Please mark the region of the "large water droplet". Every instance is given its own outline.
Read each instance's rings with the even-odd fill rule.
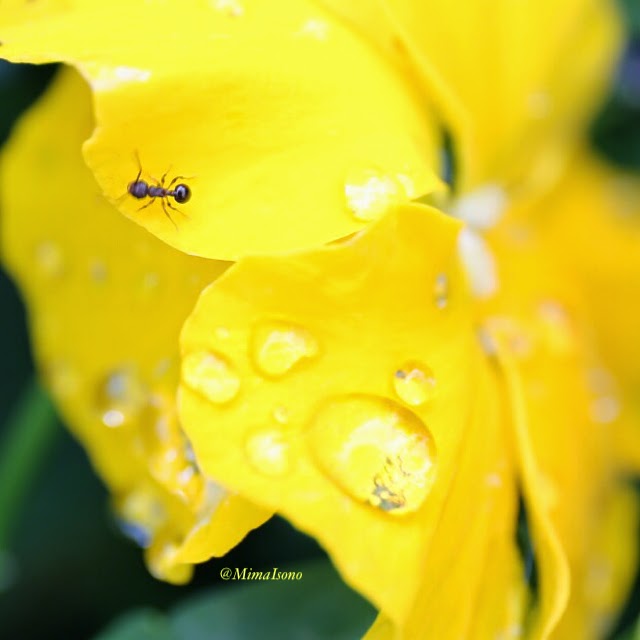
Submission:
[[[398,397],[404,402],[413,406],[420,406],[432,399],[435,393],[436,383],[436,379],[431,369],[422,363],[417,361],[407,361],[402,367],[395,371],[393,378],[393,387]]]
[[[406,177],[402,176],[402,180],[396,177],[386,175],[374,170],[358,170],[349,175],[345,185],[345,194],[348,207],[356,219],[367,222],[377,219],[392,205],[408,198],[407,192],[412,188]]]
[[[273,476],[277,476],[285,474],[289,468],[288,445],[285,440],[282,433],[278,430],[272,429],[268,429],[255,432],[248,437],[245,447],[249,461],[256,470],[266,475]]]
[[[330,399],[320,409],[311,422],[308,435],[312,453],[323,472],[343,490],[358,500],[366,502],[383,511],[398,515],[417,511],[427,497],[435,477],[436,450],[433,438],[429,430],[417,415],[389,399],[370,395],[353,394]]]
[[[111,428],[121,427],[138,416],[148,400],[148,393],[141,380],[137,377],[132,369],[125,368],[110,373],[99,386],[97,392],[96,405],[103,424]]]
[[[221,356],[212,352],[198,351],[187,354],[184,358],[182,365],[182,377],[185,383],[195,391],[200,393],[209,400],[216,404],[227,403],[237,396],[240,386],[240,379],[229,362]]]
[[[42,242],[36,247],[35,254],[36,262],[43,273],[49,277],[59,277],[63,275],[65,270],[65,265],[62,251],[58,245],[52,242]]]
[[[298,363],[304,359],[312,358],[319,353],[319,345],[315,338],[304,328],[288,323],[276,321],[261,322],[254,331],[252,345],[252,356],[255,364],[259,371],[265,375],[278,377],[287,373]]]

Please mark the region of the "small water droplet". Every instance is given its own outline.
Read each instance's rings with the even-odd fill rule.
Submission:
[[[321,41],[327,40],[330,26],[326,21],[320,18],[310,18],[305,21],[299,30],[296,35],[310,38]]]
[[[287,408],[283,406],[277,406],[273,411],[273,417],[276,422],[283,425],[287,424],[289,420],[289,412]]]
[[[357,220],[368,222],[379,218],[392,205],[408,198],[405,184],[396,177],[386,175],[374,170],[360,170],[352,173],[348,178],[345,185],[345,191],[347,206]]]
[[[234,18],[240,17],[244,14],[245,10],[243,4],[238,0],[213,0],[213,5],[214,9]]]
[[[240,380],[232,366],[225,358],[212,352],[198,351],[187,354],[184,358],[182,365],[182,378],[190,388],[199,393],[215,404],[222,404],[232,401],[237,395],[240,388]]]
[[[328,477],[355,499],[366,502],[383,511],[398,515],[417,511],[428,495],[435,477],[436,452],[433,437],[427,427],[416,414],[389,399],[361,394],[353,394],[329,399],[313,418],[308,434],[311,450],[319,466]]]
[[[319,351],[319,346],[316,340],[309,331],[301,327],[284,322],[276,321],[267,321],[259,324],[254,331],[252,343],[252,354],[255,365],[260,372],[266,375],[278,377],[288,373],[298,362],[315,357]]]
[[[590,405],[590,415],[592,420],[599,424],[609,424],[616,421],[620,414],[620,404],[618,400],[615,396],[602,396],[594,399]]]
[[[159,275],[154,272],[148,272],[143,275],[142,283],[144,291],[151,291],[157,289],[160,281]]]
[[[36,261],[43,274],[49,277],[61,277],[65,271],[65,265],[62,251],[58,245],[52,242],[41,242],[36,248]]]
[[[161,527],[166,518],[166,512],[162,503],[158,501],[152,492],[145,487],[126,494],[116,507],[116,522],[122,533],[133,540],[141,547],[148,547],[152,541],[154,533]]]
[[[214,330],[215,337],[220,340],[225,340],[229,338],[231,333],[229,329],[225,327],[221,326],[217,326]]]
[[[245,447],[248,458],[254,468],[261,473],[270,476],[279,476],[285,474],[289,468],[288,446],[281,432],[277,430],[265,430],[252,433],[247,440]]]
[[[448,277],[445,273],[441,273],[436,276],[434,285],[433,296],[435,304],[438,309],[443,309],[448,305],[449,297],[449,282]]]
[[[148,400],[148,394],[143,384],[131,369],[126,368],[109,373],[98,387],[96,400],[97,410],[103,423],[110,428],[121,427],[138,416]]]
[[[545,301],[539,305],[539,327],[542,341],[549,351],[557,355],[569,355],[575,351],[575,334],[569,317],[566,310],[560,303],[553,301]]]
[[[393,374],[393,388],[399,398],[404,402],[412,406],[420,406],[432,399],[435,393],[436,383],[436,379],[431,369],[427,366],[417,361],[408,361]]]
[[[150,546],[153,536],[151,531],[147,528],[137,523],[127,521],[117,518],[116,521],[118,528],[123,535],[142,548],[147,548]]]
[[[106,282],[108,273],[107,268],[104,262],[97,260],[93,260],[90,265],[90,276],[92,281],[97,284],[103,284]]]
[[[532,118],[538,119],[542,119],[548,116],[551,112],[552,102],[550,95],[544,91],[537,91],[528,94],[526,103],[527,109]]]

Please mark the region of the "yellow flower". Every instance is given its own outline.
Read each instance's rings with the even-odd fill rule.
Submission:
[[[637,509],[622,481],[587,373],[609,365],[629,377],[613,325],[597,319],[600,341],[591,340],[591,316],[602,295],[574,287],[590,260],[587,252],[553,263],[568,241],[564,222],[548,231],[529,219],[547,200],[558,203],[559,219],[581,203],[573,187],[547,192],[583,131],[616,50],[619,24],[605,0],[501,4],[489,13],[481,0],[458,3],[379,0],[343,3],[190,0],[179,7],[141,3],[54,2],[46,9],[15,5],[0,20],[1,53],[16,61],[62,60],[78,67],[92,91],[96,127],[83,149],[96,186],[78,151],[93,126],[87,87],[74,75],[66,75],[18,131],[1,173],[6,260],[22,283],[30,304],[37,355],[61,407],[113,491],[118,512],[150,535],[148,559],[153,572],[176,582],[187,579],[191,564],[226,550],[275,511],[323,544],[345,579],[381,610],[367,638],[597,638],[609,627],[630,580]],[[459,161],[455,195],[439,193],[436,118],[444,120]],[[126,186],[137,179],[153,185],[183,182],[193,191],[189,203],[135,201]],[[452,216],[407,200],[435,198]],[[527,529],[533,551],[518,549],[517,529]],[[146,228],[142,230],[121,219],[102,193],[126,215]],[[638,266],[614,262],[615,277]],[[636,289],[630,278],[616,300]],[[72,103],[83,116],[69,120]]]
[[[174,212],[175,227],[158,205],[141,212],[133,197],[117,202],[121,211],[166,242],[186,253],[219,259],[316,245],[354,232],[381,213],[380,203],[373,209],[359,195],[365,185],[374,184],[388,202],[421,196],[437,187],[437,142],[433,122],[418,95],[408,90],[402,74],[336,20],[309,0],[262,0],[163,3],[123,0],[109,3],[82,1],[62,3],[45,12],[20,3],[14,10],[4,9],[0,22],[1,55],[12,61],[64,61],[77,67],[91,86],[97,125],[85,147],[85,157],[104,193],[116,203],[138,172],[135,153],[150,176],[187,176],[194,195],[182,210],[186,219]]]
[[[226,552],[252,528],[262,523],[268,514],[202,477],[189,443],[178,424],[174,397],[178,371],[178,337],[181,325],[204,285],[222,274],[229,264],[183,255],[122,218],[105,200],[82,160],[80,146],[93,127],[90,94],[80,76],[69,70],[61,75],[42,102],[23,120],[1,158],[0,189],[2,196],[2,259],[19,281],[27,299],[35,351],[45,380],[70,426],[89,451],[92,461],[112,492],[115,509],[125,529],[145,547],[151,572],[175,583],[188,580],[192,564]]]

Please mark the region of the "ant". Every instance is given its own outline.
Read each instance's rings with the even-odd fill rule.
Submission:
[[[136,153],[136,158],[138,162],[139,170],[135,180],[128,185],[127,192],[137,199],[142,199],[148,197],[152,198],[149,202],[138,209],[139,210],[145,209],[153,203],[156,198],[160,198],[163,210],[167,217],[177,229],[178,227],[167,210],[167,207],[184,215],[184,213],[170,203],[169,198],[173,198],[177,203],[182,204],[187,202],[191,196],[191,190],[187,184],[179,183],[172,189],[173,185],[179,180],[189,179],[182,176],[177,176],[173,178],[167,187],[163,186],[169,170],[164,174],[159,182],[154,177],[153,180],[158,184],[152,185],[141,179],[142,169],[139,158]]]

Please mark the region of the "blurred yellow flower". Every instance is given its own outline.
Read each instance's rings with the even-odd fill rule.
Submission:
[[[609,172],[576,151],[619,46],[619,24],[610,2],[597,0],[486,5],[482,0],[412,2],[407,0],[188,1],[156,5],[120,1],[107,7],[90,1],[9,6],[0,20],[1,53],[12,61],[63,61],[76,66],[88,84],[68,71],[21,125],[4,154],[0,178],[4,259],[22,284],[30,307],[36,352],[49,386],[113,492],[117,511],[148,546],[148,562],[155,575],[181,583],[194,563],[224,552],[276,511],[322,543],[346,581],[381,611],[367,638],[598,638],[610,627],[632,577],[637,506],[620,475],[620,451],[633,437],[628,413],[610,414],[626,398],[593,382],[594,375],[616,377],[629,398],[636,389],[634,323],[608,314],[603,299],[621,306],[637,289],[638,260],[594,249],[590,239],[604,233],[615,250],[629,242],[607,216]],[[194,197],[177,212],[126,195],[137,175],[148,184],[166,186],[175,177],[188,183]],[[447,194],[441,183],[439,124],[448,130],[457,162],[454,188]],[[587,202],[591,213],[576,242],[572,230]],[[623,463],[637,470],[637,442]],[[108,200],[135,223],[122,219]]]

